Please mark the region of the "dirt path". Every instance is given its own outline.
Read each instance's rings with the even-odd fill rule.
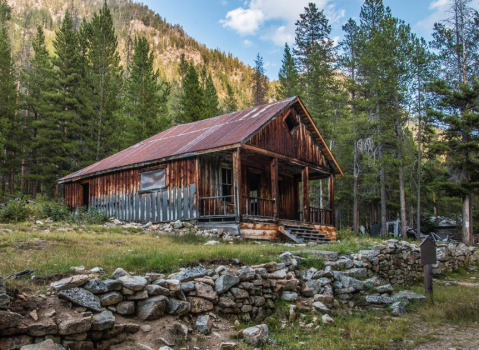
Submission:
[[[417,350],[450,350],[454,349],[459,350],[479,350],[479,326],[476,321],[476,324],[467,327],[454,325],[442,325],[438,327],[428,327],[420,329],[417,335],[425,336],[430,336],[431,340],[413,348]]]

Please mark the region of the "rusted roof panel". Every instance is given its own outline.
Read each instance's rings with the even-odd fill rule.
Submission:
[[[116,169],[131,165],[144,163],[164,158],[202,151],[235,144],[243,141],[287,107],[296,101],[297,96],[271,103],[191,123],[178,125],[138,143],[128,148],[67,176],[59,180],[63,181],[77,177]]]

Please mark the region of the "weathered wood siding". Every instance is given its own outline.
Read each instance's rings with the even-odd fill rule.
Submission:
[[[307,162],[314,165],[325,167],[329,167],[325,157],[322,153],[319,145],[315,140],[293,108],[290,111],[286,111],[280,115],[252,137],[247,144],[271,151]],[[285,117],[288,112],[294,117],[299,124],[290,132],[284,120]]]
[[[73,208],[84,206],[83,197],[84,185],[88,184],[89,192],[89,206],[106,212],[108,216],[113,216],[123,220],[142,222],[161,222],[181,219],[185,220],[197,218],[196,158],[188,158],[180,160],[175,160],[165,163],[166,169],[166,189],[144,192],[140,192],[140,175],[142,171],[151,170],[149,167],[125,170],[96,176],[76,182],[66,183],[64,187],[64,197],[66,204]]]

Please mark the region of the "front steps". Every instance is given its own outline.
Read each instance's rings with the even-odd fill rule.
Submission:
[[[328,243],[331,242],[331,238],[329,238],[324,234],[317,230],[308,226],[302,225],[285,224],[278,226],[278,230],[287,238],[297,243],[303,243],[314,242],[320,244]]]

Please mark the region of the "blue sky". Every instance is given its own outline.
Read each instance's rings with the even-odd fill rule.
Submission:
[[[276,79],[281,63],[284,45],[286,41],[290,44],[294,43],[295,22],[310,0],[143,0],[144,4],[158,13],[170,23],[181,25],[189,35],[211,48],[218,48],[226,52],[230,52],[244,62],[252,66],[257,53],[263,56],[267,75],[272,79]],[[447,17],[448,0],[384,0],[385,5],[391,7],[393,15],[409,23],[416,34],[430,40],[432,29],[434,23]],[[341,26],[350,18],[358,19],[362,0],[318,0],[314,1],[320,9],[324,9],[332,26],[332,38],[339,41],[342,36]],[[475,4],[479,0],[473,0]]]

